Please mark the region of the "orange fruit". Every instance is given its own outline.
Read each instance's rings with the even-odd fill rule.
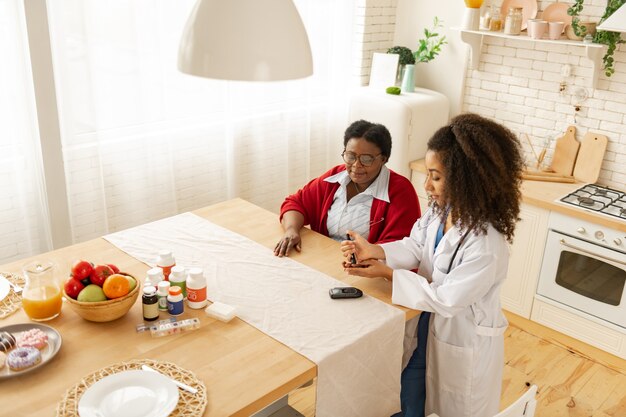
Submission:
[[[122,297],[126,295],[130,292],[130,285],[128,280],[125,275],[115,274],[111,274],[104,282],[102,288],[106,297],[110,299]]]

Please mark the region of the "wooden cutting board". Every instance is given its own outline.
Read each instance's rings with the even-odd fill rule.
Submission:
[[[576,128],[575,126],[569,126],[563,136],[557,139],[555,149],[550,168],[550,171],[567,176],[571,176],[573,172],[579,150],[580,144],[575,138]]]
[[[574,176],[576,180],[588,183],[595,183],[598,179],[608,142],[608,138],[604,135],[591,132],[587,132],[582,140],[576,161],[574,172]]]

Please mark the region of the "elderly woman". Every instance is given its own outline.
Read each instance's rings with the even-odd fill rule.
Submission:
[[[345,240],[347,230],[355,231],[372,243],[383,243],[397,240],[409,235],[413,224],[420,216],[420,208],[415,190],[409,180],[387,168],[385,164],[389,159],[391,151],[391,135],[385,126],[359,119],[346,129],[344,136],[344,150],[342,154],[345,165],[338,165],[306,185],[294,194],[287,197],[281,206],[280,219],[285,234],[275,246],[274,253],[278,257],[287,256],[292,249],[301,250],[300,229],[306,225],[310,225],[311,229],[339,241]]]

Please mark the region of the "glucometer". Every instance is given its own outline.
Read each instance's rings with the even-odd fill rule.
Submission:
[[[354,298],[358,298],[363,296],[363,292],[359,289],[354,287],[337,287],[329,289],[329,294],[330,298],[335,299]]]

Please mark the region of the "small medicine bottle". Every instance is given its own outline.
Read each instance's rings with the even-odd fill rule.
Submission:
[[[187,291],[187,303],[190,308],[195,309],[199,309],[204,308],[207,304],[207,285],[202,268],[190,268],[186,283]]]
[[[145,281],[144,286],[157,286],[159,282],[163,281],[163,273],[161,269],[159,268],[151,268],[151,269],[147,271],[147,276]]]
[[[158,296],[158,309],[161,311],[168,311],[167,301],[167,297],[169,293],[170,282],[166,281],[161,281],[158,285],[157,298]]]
[[[156,263],[157,267],[161,268],[163,272],[164,279],[168,282],[171,270],[176,264],[174,257],[171,251],[167,250],[160,250],[158,256]]]
[[[174,266],[171,270],[169,281],[172,286],[179,286],[182,290],[183,298],[186,298],[187,293],[186,288],[186,279],[187,277],[185,273],[185,268],[181,266]]]
[[[181,288],[177,286],[171,286],[169,289],[169,293],[167,299],[167,305],[169,314],[176,316],[181,314],[184,312],[184,308],[182,292]]]
[[[143,290],[142,300],[143,314],[143,319],[147,321],[154,321],[159,317],[158,304],[156,292],[156,288],[153,286],[146,286]]]

